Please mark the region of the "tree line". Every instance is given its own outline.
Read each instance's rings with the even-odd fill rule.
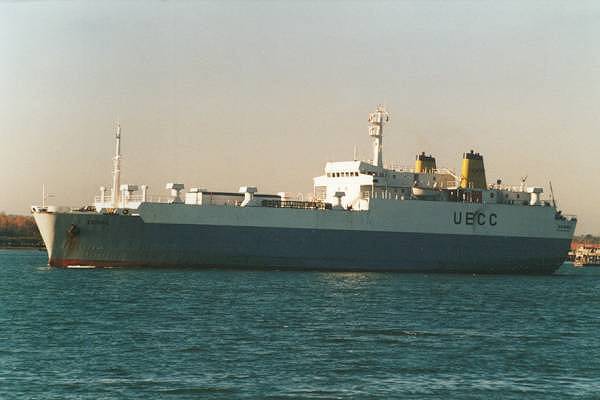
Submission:
[[[24,237],[33,238],[31,237],[39,238],[39,232],[35,224],[33,217],[20,215],[8,215],[0,211],[0,236],[9,237]]]

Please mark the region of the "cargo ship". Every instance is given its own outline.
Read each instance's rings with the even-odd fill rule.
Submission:
[[[414,167],[409,168],[383,164],[383,132],[391,118],[383,106],[379,106],[368,118],[373,150],[373,160],[326,162],[323,175],[314,178],[313,194],[300,197],[286,193],[260,194],[255,186],[243,186],[236,192],[211,191],[199,186],[186,190],[184,183],[172,182],[166,185],[169,194],[160,198],[150,196],[147,185],[121,184],[121,127],[117,128],[111,188],[102,187],[93,204],[75,208],[42,205],[32,207],[32,212],[47,249],[49,266],[57,267],[84,266],[109,267],[191,267],[253,269],[344,271],[388,271],[407,272],[551,274],[560,267],[569,249],[577,219],[558,210],[552,197],[545,201],[542,187],[508,186],[500,180],[487,184],[483,156],[472,150],[463,154],[460,174],[437,166],[435,157],[421,152],[416,157]]]

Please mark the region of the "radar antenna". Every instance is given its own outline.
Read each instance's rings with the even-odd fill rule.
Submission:
[[[369,114],[369,134],[373,139],[373,165],[382,168],[383,166],[382,148],[383,128],[384,126],[390,119],[389,113],[385,109],[384,105],[378,105],[375,112]]]

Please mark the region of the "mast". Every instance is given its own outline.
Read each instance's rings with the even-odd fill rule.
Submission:
[[[378,105],[375,112],[369,114],[369,134],[373,139],[373,165],[382,168],[383,166],[382,148],[383,130],[384,125],[389,121],[389,113],[387,113],[383,105]]]
[[[557,207],[556,201],[555,199],[552,185],[551,181],[549,181],[549,185],[551,193],[551,198],[553,205],[553,207],[556,211]]]
[[[45,208],[47,207],[48,199],[52,197],[56,197],[52,194],[48,193],[47,188],[47,187],[44,183],[42,186],[42,207]]]
[[[116,139],[115,155],[113,159],[113,181],[111,201],[114,208],[118,208],[120,200],[119,192],[120,184],[120,167],[121,151],[120,146],[121,132],[121,128],[120,124],[117,124]]]

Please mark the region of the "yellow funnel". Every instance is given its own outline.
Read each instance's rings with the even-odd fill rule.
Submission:
[[[460,188],[482,189],[487,189],[483,156],[478,153],[474,153],[472,149],[469,153],[465,153],[463,156],[461,172],[461,177]]]
[[[436,162],[435,158],[430,155],[426,155],[423,151],[422,153],[416,156],[415,167],[415,173],[433,173],[436,168]]]

